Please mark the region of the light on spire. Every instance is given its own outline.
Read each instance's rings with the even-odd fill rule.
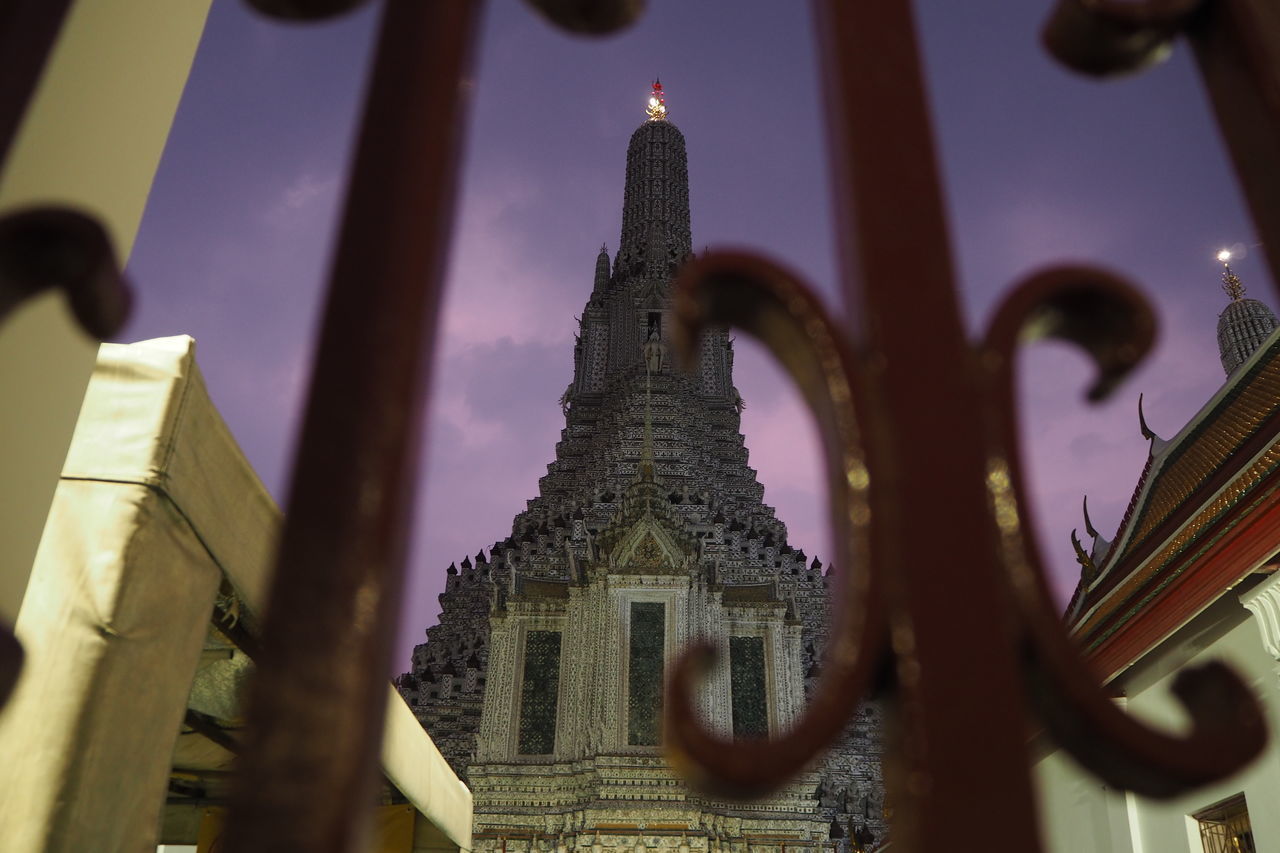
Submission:
[[[656,121],[665,120],[666,116],[666,109],[663,88],[660,80],[656,79],[652,85],[651,95],[647,103],[646,112],[650,121]]]
[[[1229,262],[1235,255],[1231,249],[1224,248],[1217,253],[1216,259],[1223,264],[1222,287],[1232,301],[1237,301],[1243,298],[1245,291],[1243,284],[1230,267]]]

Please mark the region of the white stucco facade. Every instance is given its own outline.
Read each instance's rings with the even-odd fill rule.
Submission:
[[[1202,853],[1199,825],[1192,815],[1237,795],[1245,797],[1257,851],[1280,851],[1280,754],[1275,735],[1280,729],[1280,664],[1276,614],[1280,614],[1280,574],[1271,574],[1259,583],[1254,574],[1133,665],[1113,682],[1123,688],[1125,710],[1148,723],[1178,733],[1188,722],[1169,687],[1180,668],[1221,660],[1231,665],[1258,697],[1267,719],[1272,742],[1262,756],[1234,777],[1164,802],[1112,790],[1078,766],[1060,748],[1042,751],[1032,770],[1040,796],[1040,816],[1047,851],[1059,853]]]

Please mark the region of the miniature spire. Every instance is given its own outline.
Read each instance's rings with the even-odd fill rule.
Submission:
[[[650,121],[661,121],[666,119],[666,109],[663,88],[660,80],[655,78],[652,87],[651,95],[646,106],[646,112]]]
[[[610,267],[610,261],[607,250],[607,245],[602,243],[601,248],[596,260],[593,288],[593,294],[602,294],[607,290],[610,279],[611,272]]]
[[[1255,353],[1277,328],[1277,318],[1266,305],[1258,300],[1246,297],[1244,285],[1228,264],[1234,255],[1231,250],[1223,249],[1217,253],[1217,260],[1223,264],[1222,286],[1231,301],[1220,315],[1217,327],[1220,359],[1225,373],[1229,376]]]

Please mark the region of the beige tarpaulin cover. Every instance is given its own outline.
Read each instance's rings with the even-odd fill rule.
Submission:
[[[220,584],[225,577],[252,613],[262,612],[280,514],[210,401],[194,359],[194,340],[179,336],[128,345],[103,345],[81,413],[16,627],[29,658],[11,702],[0,713],[0,840],[5,852],[152,850],[167,790],[171,755]],[[387,776],[452,845],[471,847],[471,798],[391,685],[382,763]]]

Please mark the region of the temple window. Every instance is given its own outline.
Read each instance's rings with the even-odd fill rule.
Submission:
[[[764,638],[757,636],[731,636],[730,641],[730,675],[732,730],[735,738],[749,738],[764,737],[768,735],[768,714],[765,671]]]
[[[628,744],[634,746],[657,746],[660,742],[660,723],[663,695],[663,662],[665,631],[665,604],[658,602],[632,602],[630,617],[628,681]]]
[[[518,753],[526,755],[546,755],[554,752],[561,646],[561,633],[557,631],[531,630],[526,633],[518,733]]]

